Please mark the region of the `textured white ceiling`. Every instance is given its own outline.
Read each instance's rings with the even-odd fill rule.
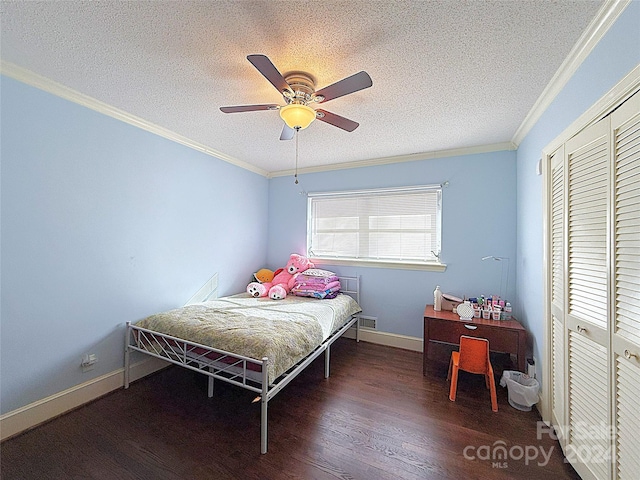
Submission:
[[[322,108],[361,123],[352,134],[318,121],[300,133],[300,168],[508,142],[602,4],[600,0],[469,1],[128,1],[2,2],[1,58],[239,160],[273,173],[293,168],[296,142],[279,140],[282,123],[277,111],[223,114],[219,106],[284,102],[276,90],[246,59],[247,54],[266,54],[281,73],[302,69],[316,77],[318,89],[362,70],[369,72],[374,87],[322,104]]]

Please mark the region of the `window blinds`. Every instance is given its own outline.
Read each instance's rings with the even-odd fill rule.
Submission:
[[[381,261],[420,262],[435,262],[440,249],[440,224],[441,186],[426,186],[396,189],[376,190],[316,194],[309,194],[308,229],[308,256]]]

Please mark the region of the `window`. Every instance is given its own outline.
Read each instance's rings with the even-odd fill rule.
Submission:
[[[310,193],[308,199],[307,254],[311,259],[325,259],[340,263],[369,264],[392,264],[402,267],[442,266],[439,261],[441,234],[441,185],[389,189],[320,193]]]

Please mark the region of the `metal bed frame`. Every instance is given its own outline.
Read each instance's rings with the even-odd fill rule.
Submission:
[[[359,341],[359,318],[357,313],[341,327],[335,331],[321,344],[306,357],[293,366],[269,385],[267,367],[270,360],[266,357],[258,360],[157,332],[126,323],[124,382],[125,390],[130,386],[130,355],[132,351],[137,351],[172,363],[208,376],[208,398],[213,396],[215,379],[223,381],[257,393],[256,402],[261,401],[261,454],[267,453],[267,412],[268,402],[312,362],[324,352],[325,356],[324,377],[329,378],[330,348],[333,343],[355,324],[356,328],[356,341]],[[349,294],[359,303],[360,297],[359,277],[349,277],[341,276],[341,293]]]

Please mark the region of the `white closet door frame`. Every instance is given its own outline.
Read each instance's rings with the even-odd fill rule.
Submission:
[[[550,265],[550,248],[548,240],[550,229],[549,205],[551,182],[550,178],[551,168],[550,164],[553,154],[568,140],[578,132],[609,114],[640,90],[640,65],[638,65],[626,76],[556,137],[542,150],[543,184],[543,260],[545,266]],[[543,297],[544,306],[543,311],[545,316],[543,328],[544,340],[541,347],[542,361],[540,368],[542,373],[541,398],[538,407],[543,420],[547,425],[551,424],[552,357],[552,347],[551,310],[550,306],[551,300],[549,272],[547,268],[543,277],[544,286]]]
[[[640,424],[640,288],[640,166],[640,64],[543,150],[544,280],[544,334],[541,401],[538,405],[543,421],[556,427],[563,424],[560,412],[564,411],[565,420],[560,444],[569,461],[584,479],[613,479],[636,478],[640,469],[640,444],[637,440]],[[564,287],[562,291],[557,286],[559,243],[556,238],[555,265],[553,255],[553,199],[554,173],[555,155],[561,145],[565,145],[564,190],[566,204],[563,251]],[[564,353],[566,388],[554,376],[554,360],[559,367]],[[607,429],[592,435],[587,428],[604,425]],[[609,143],[595,143],[590,151],[590,135]],[[561,312],[560,303],[564,305],[564,322],[558,321]],[[553,398],[566,390],[564,402]],[[582,425],[586,425],[588,435],[581,439]],[[591,453],[600,451],[602,460],[595,460]],[[576,459],[580,450],[586,451],[586,457]],[[562,348],[555,348],[554,339],[562,343]],[[574,158],[573,169],[569,170],[569,160]],[[562,293],[565,297],[562,303],[556,299]]]

